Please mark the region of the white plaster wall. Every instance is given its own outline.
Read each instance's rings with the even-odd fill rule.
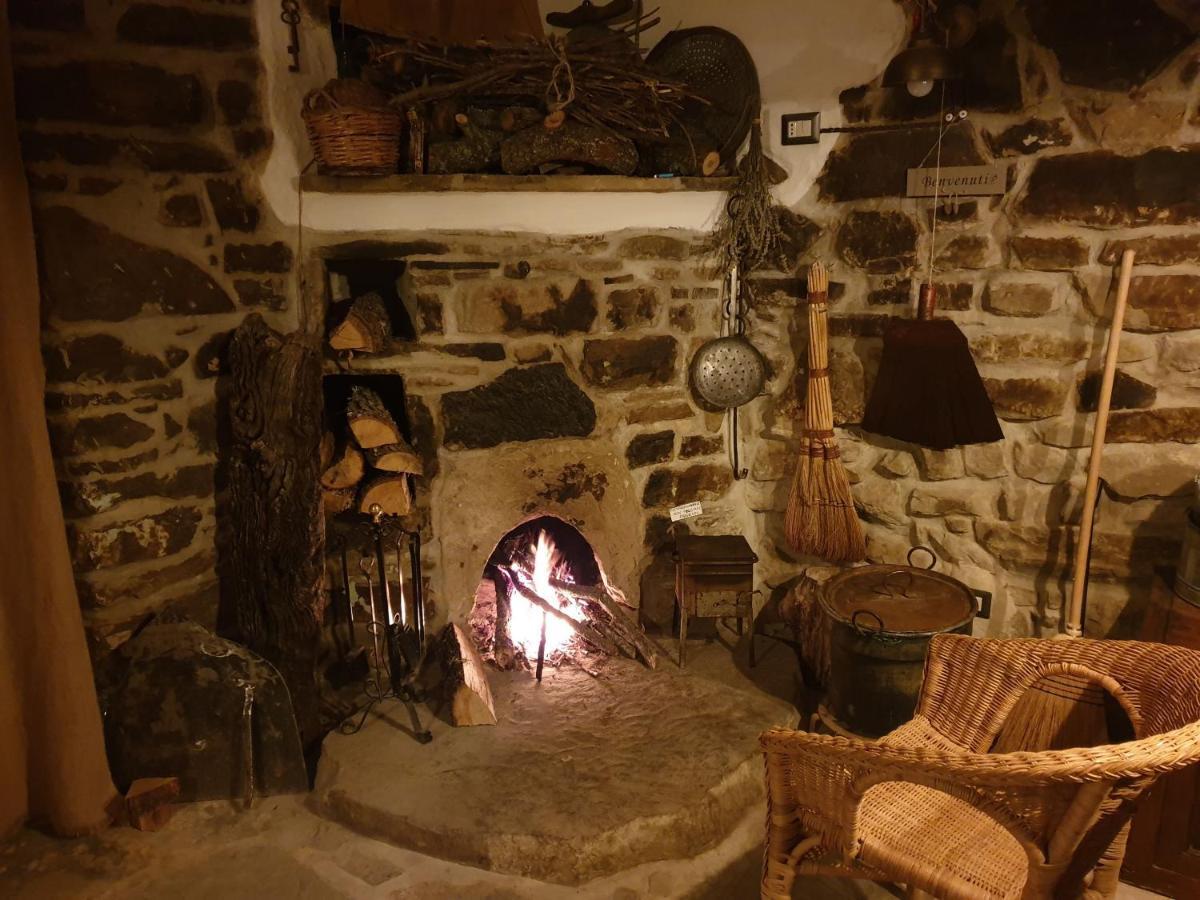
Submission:
[[[778,121],[782,113],[820,110],[826,125],[840,123],[839,91],[874,79],[906,38],[904,16],[896,0],[741,0],[659,0],[662,24],[645,34],[646,47],[671,28],[709,24],[726,28],[742,38],[756,61],[765,106],[764,132],[771,154],[791,175],[775,192],[782,203],[793,205],[809,190],[834,142],[829,136],[816,145],[780,146]],[[437,229],[516,231],[571,234],[596,233],[631,227],[708,229],[725,197],[720,193],[638,194],[568,194],[532,193],[495,193],[358,195],[304,194],[303,225],[320,231]],[[287,71],[287,28],[280,22],[278,0],[257,0],[257,17],[270,101],[270,119],[276,141],[262,177],[263,192],[276,215],[288,225],[299,219],[298,174],[312,157],[299,114],[303,94],[331,77],[335,68],[328,30],[305,14],[301,38],[303,56],[299,74]],[[574,8],[578,0],[541,0],[543,11]]]

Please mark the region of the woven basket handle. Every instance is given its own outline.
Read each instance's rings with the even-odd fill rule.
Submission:
[[[314,89],[307,94],[304,99],[304,107],[307,112],[315,112],[315,104],[318,99],[323,99],[329,104],[332,109],[339,109],[341,105],[324,87]]]

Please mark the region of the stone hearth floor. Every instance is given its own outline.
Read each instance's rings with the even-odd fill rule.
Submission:
[[[656,860],[691,857],[720,842],[763,797],[763,772],[757,737],[767,727],[795,727],[799,717],[794,705],[761,689],[736,668],[728,651],[714,643],[699,647],[689,668],[681,671],[670,659],[662,659],[656,671],[624,658],[589,664],[597,676],[570,665],[546,670],[539,686],[530,673],[488,671],[499,722],[494,726],[456,728],[434,719],[432,743],[419,744],[396,726],[412,721],[404,707],[392,700],[355,735],[332,734],[324,741],[314,800],[326,817],[407,848],[509,874],[564,884],[580,884]]]
[[[692,857],[647,862],[574,888],[493,872],[410,851],[356,832],[319,814],[312,795],[263,798],[249,811],[224,801],[183,805],[163,830],[152,834],[118,827],[88,838],[60,841],[28,829],[0,847],[0,897],[15,900],[151,900],[275,900],[655,900],[751,900],[757,898],[765,804],[758,800],[716,845]],[[874,884],[830,879],[798,879],[794,900],[887,900],[894,895]],[[762,642],[767,662],[754,672],[755,680],[778,696],[791,696],[794,675],[783,647]],[[728,650],[718,644],[689,644],[689,674],[727,679],[733,675]],[[1123,885],[1117,895],[1122,900],[1157,897]]]

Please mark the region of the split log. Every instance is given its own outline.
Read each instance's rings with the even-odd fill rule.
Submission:
[[[607,130],[569,119],[554,131],[537,125],[515,133],[500,144],[500,162],[504,173],[516,175],[536,172],[545,163],[580,163],[618,175],[632,175],[637,168],[638,154],[636,147],[631,140]]]
[[[356,493],[353,488],[332,490],[327,489],[322,491],[322,506],[324,513],[328,516],[334,516],[345,512],[353,507]]]
[[[382,514],[400,516],[408,514],[411,510],[411,494],[408,483],[408,476],[404,474],[377,477],[367,482],[360,494],[358,508],[360,513],[371,515],[373,506],[378,505]]]
[[[346,412],[347,419],[351,432],[361,448],[368,449],[401,443],[403,437],[394,419],[377,393],[363,386],[356,386],[352,389]]]
[[[346,489],[355,487],[362,479],[365,471],[363,453],[349,441],[345,441],[339,451],[335,451],[334,459],[322,474],[320,481],[322,487],[332,490]]]
[[[447,716],[452,724],[458,727],[496,724],[495,705],[481,657],[468,636],[459,625],[452,623],[446,626],[430,647],[429,654],[422,669],[421,682],[439,714]]]
[[[371,466],[377,469],[392,472],[419,475],[423,474],[423,463],[414,449],[405,440],[397,443],[371,448],[366,451],[366,457]]]
[[[139,831],[156,831],[163,827],[173,815],[175,802],[180,794],[181,786],[178,778],[173,777],[136,778],[125,795],[125,812],[130,825]]]
[[[331,330],[328,343],[332,349],[342,351],[360,351],[375,353],[385,350],[391,337],[391,323],[382,297],[377,293],[372,292],[353,300],[346,315],[340,323]]]
[[[581,638],[603,652],[611,656],[617,655],[619,651],[617,645],[590,625],[575,620],[538,595],[532,585],[523,584],[520,573],[515,570],[501,569],[505,572],[510,594],[515,594],[552,616],[567,623]]]
[[[321,588],[324,565],[324,530],[319,463],[322,409],[322,356],[316,338],[297,332],[285,336],[270,328],[260,314],[250,314],[234,332],[229,344],[228,445],[222,448],[228,488],[223,528],[229,539],[220,558],[221,602],[218,617],[220,633],[241,643],[273,663],[287,682],[302,740],[306,746],[323,737],[317,676],[317,661],[324,601]]]

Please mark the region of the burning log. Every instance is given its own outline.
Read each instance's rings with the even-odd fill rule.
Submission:
[[[459,625],[452,623],[446,626],[430,647],[429,654],[422,670],[422,681],[428,694],[439,712],[446,712],[454,726],[496,725],[495,706],[481,658],[468,636]]]
[[[349,427],[360,447],[367,450],[403,442],[403,436],[394,419],[377,393],[363,386],[356,386],[352,389],[346,412]]]
[[[352,301],[346,317],[331,331],[328,342],[333,350],[359,350],[372,353],[379,352],[385,349],[391,337],[391,323],[382,298],[378,293],[368,293]]]
[[[367,483],[360,494],[358,508],[360,513],[371,514],[372,506],[379,505],[382,514],[401,516],[409,513],[412,505],[412,499],[406,474],[377,476]]]
[[[366,458],[372,467],[389,472],[406,473],[417,475],[423,474],[423,465],[420,458],[412,447],[406,441],[371,448],[366,451]]]
[[[335,450],[331,463],[324,471],[320,479],[322,487],[332,491],[356,487],[364,475],[365,469],[363,453],[349,441],[345,441],[339,450]]]
[[[604,627],[622,648],[624,655],[634,658],[641,658],[649,668],[656,668],[658,657],[657,650],[638,625],[621,611],[620,605],[627,605],[602,586],[584,586],[552,578],[549,583],[553,590],[575,599],[585,606],[592,605],[600,607],[610,620],[606,623],[597,622],[597,627]]]
[[[616,655],[619,651],[618,645],[589,625],[574,619],[538,595],[532,583],[524,584],[523,574],[517,568],[501,569],[505,573],[509,592],[557,619],[566,623],[585,641],[608,655]]]

